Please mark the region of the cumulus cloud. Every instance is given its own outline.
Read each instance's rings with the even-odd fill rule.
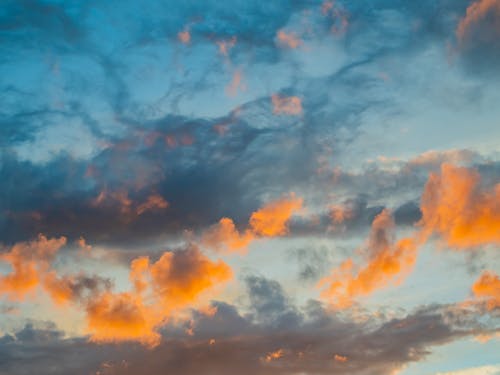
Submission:
[[[468,67],[473,71],[479,72],[484,71],[496,73],[496,67],[500,59],[500,46],[499,42],[500,32],[500,1],[496,0],[475,0],[468,6],[465,14],[458,24],[456,31],[456,35],[458,42],[459,51],[465,59]]]
[[[318,285],[321,290],[321,296],[337,307],[342,308],[350,307],[357,297],[368,295],[380,288],[401,282],[402,278],[411,271],[416,261],[417,253],[417,246],[414,239],[407,238],[396,241],[394,237],[394,222],[391,214],[388,210],[384,210],[373,220],[370,236],[363,250],[367,259],[366,264],[357,266],[352,259],[347,259],[338,268],[333,270],[331,275],[321,279]]]
[[[424,190],[421,203],[422,217],[420,224],[425,232],[438,234],[449,247],[459,249],[467,249],[489,244],[500,244],[500,184],[490,187],[486,187],[481,184],[481,177],[477,170],[458,167],[446,163],[441,166],[440,172],[431,174]]]
[[[289,232],[288,223],[292,216],[302,208],[303,199],[291,194],[271,202],[251,214],[248,224],[248,228],[240,232],[236,227],[233,221],[228,218],[223,218],[215,225],[206,231],[202,236],[201,243],[206,246],[219,251],[236,252],[244,252],[249,244],[256,239],[264,237],[276,237],[285,235]]]
[[[41,287],[59,308],[68,308],[68,305],[80,307],[84,310],[87,324],[86,328],[91,340],[96,342],[121,341],[137,341],[150,346],[158,345],[160,336],[156,331],[165,321],[189,307],[199,307],[212,296],[218,286],[232,279],[232,269],[222,261],[213,261],[204,255],[195,246],[173,252],[164,252],[157,261],[150,263],[149,257],[140,257],[133,260],[130,267],[130,280],[133,288],[127,292],[113,292],[111,280],[96,276],[88,276],[83,272],[61,275],[51,266],[56,254],[66,243],[66,238],[48,239],[40,234],[37,240],[15,244],[8,252],[0,254],[0,259],[12,266],[12,272],[0,277],[0,293],[12,300],[25,299],[30,291],[34,291],[36,287]]]
[[[431,173],[422,195],[420,206],[422,217],[408,237],[399,240],[395,240],[395,224],[391,213],[385,209],[373,219],[370,237],[361,252],[365,258],[365,264],[357,265],[351,257],[346,260],[327,277],[323,278],[318,284],[322,297],[329,301],[336,307],[343,308],[351,306],[357,297],[368,295],[392,283],[400,283],[412,269],[416,261],[419,247],[435,236],[449,248],[464,250],[490,245],[499,245],[500,236],[500,194],[500,183],[492,187],[481,184],[481,176],[475,169],[456,166],[443,162],[439,172]]]
[[[498,275],[493,272],[489,271],[484,271],[479,278],[472,287],[472,291],[475,297],[485,303],[488,310],[492,310],[500,308],[500,279]]]
[[[255,374],[263,375],[299,373],[328,374],[384,375],[400,369],[407,364],[424,359],[434,347],[458,339],[493,331],[495,327],[481,323],[479,317],[468,310],[452,305],[423,307],[397,317],[371,316],[368,320],[340,317],[313,301],[301,308],[292,305],[280,286],[271,280],[253,276],[249,283],[249,298],[260,302],[253,307],[254,312],[248,317],[234,306],[219,302],[213,302],[217,309],[214,315],[194,314],[192,324],[196,328],[191,335],[186,335],[181,325],[172,322],[164,327],[162,342],[153,350],[133,344],[109,345],[105,343],[95,345],[80,338],[67,338],[53,326],[29,325],[17,332],[0,338],[2,357],[0,372],[23,374],[33,373],[59,375],[71,371],[79,375],[103,370],[110,374],[135,375],[143,373],[174,372],[181,374],[205,373],[232,374],[236,372],[246,375]],[[266,319],[267,312],[273,312],[273,320]],[[17,360],[20,356],[31,359],[21,362]],[[290,311],[294,312],[294,319],[290,319]],[[129,312],[131,320],[134,312]],[[193,355],[198,359],[192,362]]]
[[[483,31],[486,33],[481,36],[494,42],[495,34],[500,32],[499,23],[498,23],[500,15],[500,2],[497,0],[476,0],[469,5],[466,11],[466,15],[461,19],[456,31],[458,39],[463,43],[468,39],[473,37],[472,33]]]
[[[188,307],[199,307],[206,298],[213,296],[216,288],[232,278],[232,272],[229,266],[221,261],[214,262],[205,256],[194,246],[173,252],[165,252],[155,263],[150,263],[149,258],[145,257],[136,258],[131,262],[130,273],[130,279],[134,288],[129,292],[116,293],[108,292],[96,296],[86,305],[87,319],[87,327],[93,341],[101,342],[138,341],[146,345],[154,347],[159,344],[160,336],[157,331],[169,319],[174,317]]]
[[[50,275],[51,263],[57,253],[66,243],[66,238],[64,237],[50,239],[40,234],[37,239],[32,241],[18,243],[14,245],[6,252],[0,254],[0,261],[7,263],[11,268],[11,272],[5,275],[0,275],[0,293],[7,296],[13,300],[23,299],[27,293],[31,292],[42,283],[44,279]]]

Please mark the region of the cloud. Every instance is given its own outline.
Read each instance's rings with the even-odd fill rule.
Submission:
[[[477,170],[458,167],[446,163],[441,166],[440,172],[431,174],[423,192],[421,204],[422,218],[420,224],[425,232],[438,234],[448,247],[459,249],[468,249],[490,244],[500,244],[500,183],[491,188],[486,187],[481,184],[481,177]]]
[[[300,115],[302,112],[302,106],[301,99],[295,96],[285,97],[274,94],[271,99],[273,106],[273,113],[279,115]]]
[[[472,291],[475,297],[480,300],[484,301],[488,310],[492,311],[496,309],[500,308],[500,279],[498,275],[493,272],[489,271],[484,271],[479,278],[472,287]]]
[[[156,262],[150,262],[148,257],[138,257],[131,262],[130,271],[131,291],[115,293],[110,280],[97,276],[89,276],[82,272],[74,274],[59,275],[52,267],[52,263],[61,247],[66,244],[66,238],[48,239],[41,234],[37,240],[15,244],[8,252],[0,254],[0,260],[8,263],[12,269],[10,273],[0,276],[0,293],[12,300],[26,299],[28,293],[40,286],[59,308],[79,307],[84,310],[87,324],[86,328],[91,340],[98,342],[138,341],[149,346],[159,345],[160,335],[155,331],[168,319],[188,308],[200,307],[215,294],[217,288],[231,279],[233,275],[230,267],[222,261],[212,261],[193,246],[173,252],[164,252]]]
[[[500,365],[489,365],[487,366],[483,366],[477,367],[458,370],[453,371],[449,372],[438,372],[433,375],[497,375],[500,371]]]
[[[240,232],[236,227],[232,219],[227,218],[223,218],[216,224],[203,233],[201,240],[202,244],[217,251],[232,252],[244,252],[249,244],[258,238],[267,237],[276,237],[288,234],[288,223],[292,216],[302,208],[302,198],[296,197],[293,193],[271,202],[251,214],[248,224],[248,228]]]
[[[230,50],[235,46],[238,38],[233,36],[231,39],[225,40],[220,40],[216,42],[220,54],[225,57],[228,57]]]
[[[105,374],[136,375],[143,373],[170,373],[183,374],[203,373],[259,375],[302,373],[325,374],[383,375],[399,369],[410,363],[424,359],[434,347],[454,340],[488,332],[495,329],[481,322],[478,316],[454,305],[438,305],[423,307],[397,317],[372,316],[367,320],[353,320],[348,317],[340,317],[313,301],[300,309],[287,302],[285,311],[298,311],[296,320],[289,320],[286,313],[280,315],[277,309],[274,324],[256,321],[253,316],[245,316],[233,306],[216,301],[217,311],[214,315],[194,314],[193,324],[196,328],[191,336],[185,334],[182,327],[172,322],[164,327],[162,342],[154,350],[129,343],[114,345],[103,343],[96,345],[81,338],[67,338],[52,325],[29,325],[17,332],[0,338],[1,353],[0,372],[22,375],[32,373],[57,375],[71,373],[82,375],[106,370]],[[261,300],[276,298],[287,301],[282,289],[271,280],[260,279],[259,283],[265,287],[255,289]],[[263,314],[268,310],[265,303],[261,305]],[[19,362],[18,358],[28,359]],[[195,356],[197,361],[190,360]]]
[[[320,280],[318,286],[321,290],[321,296],[339,308],[351,307],[357,297],[365,296],[392,283],[399,284],[412,269],[416,261],[419,247],[430,240],[434,235],[448,247],[463,250],[489,245],[496,245],[500,243],[500,183],[492,188],[481,183],[481,175],[473,168],[460,167],[444,162],[439,171],[430,174],[422,195],[420,206],[422,217],[408,237],[395,241],[395,224],[391,213],[385,208],[373,221],[370,236],[362,252],[367,263],[359,267],[351,257],[333,270],[331,275]]]
[[[456,35],[458,43],[459,52],[465,60],[468,68],[475,72],[481,72],[483,71],[496,73],[498,64],[500,60],[500,45],[498,41],[500,36],[500,1],[496,0],[476,0],[469,5],[464,16],[460,21],[456,29]]]
[[[283,47],[287,47],[293,49],[297,48],[298,47],[303,43],[301,39],[297,37],[294,33],[290,32],[288,33],[283,30],[279,30],[276,35],[278,42],[279,45]]]
[[[66,243],[66,238],[64,237],[50,239],[40,234],[37,239],[32,241],[18,243],[13,246],[6,252],[0,254],[0,261],[8,263],[12,270],[8,274],[0,276],[0,293],[5,295],[12,300],[19,300],[24,298],[28,293],[33,291],[43,280],[49,274],[51,263],[57,253]]]
[[[458,39],[462,43],[466,42],[466,40],[472,37],[471,33],[478,32],[477,28],[484,27],[488,29],[482,31],[487,31],[491,33],[490,35],[482,35],[492,41],[496,33],[500,32],[498,21],[500,16],[500,2],[497,0],[476,0],[469,5],[466,11],[466,15],[461,19],[456,31]]]
[[[369,295],[376,290],[392,284],[399,284],[403,277],[411,271],[416,261],[417,253],[417,245],[413,238],[405,238],[398,241],[394,239],[395,225],[391,214],[388,210],[384,210],[373,220],[370,236],[363,251],[367,259],[366,265],[357,266],[351,258],[346,260],[328,276],[319,281],[318,286],[321,290],[321,296],[337,308],[346,308],[351,306],[358,297]]]
[[[114,293],[106,292],[96,296],[86,305],[88,332],[92,341],[103,342],[138,341],[145,345],[152,347],[157,346],[160,342],[160,336],[157,330],[169,320],[189,307],[193,308],[201,305],[206,298],[213,296],[217,287],[233,278],[230,266],[221,261],[214,262],[205,256],[195,246],[173,252],[164,252],[156,262],[150,264],[148,256],[134,259],[131,263],[130,272],[130,279],[134,288],[130,292]]]
[[[181,43],[186,44],[190,43],[191,39],[191,35],[189,30],[182,30],[184,31],[180,31],[177,35],[178,38]]]
[[[247,87],[244,81],[243,73],[240,69],[236,69],[233,74],[231,82],[225,87],[225,91],[227,95],[233,97],[237,95],[240,91],[245,91]]]
[[[201,241],[202,245],[213,249],[220,252],[244,252],[249,244],[255,239],[254,233],[249,230],[245,230],[241,234],[236,227],[232,219],[228,218],[222,218],[218,223],[207,230],[203,235]]]
[[[272,237],[284,235],[288,233],[288,229],[287,224],[291,216],[302,208],[303,199],[295,196],[293,193],[276,201],[271,202],[255,212],[250,216],[249,223],[250,228],[255,234],[266,237]]]
[[[157,194],[153,194],[148,197],[146,201],[138,206],[136,211],[138,215],[140,215],[150,210],[160,210],[168,208],[168,203],[162,196]]]
[[[158,313],[144,305],[142,300],[137,294],[125,293],[105,293],[100,295],[91,301],[86,308],[87,332],[91,335],[90,340],[96,342],[138,341],[143,344],[152,347],[158,345],[160,341],[160,335],[153,329],[158,325],[162,318]]]

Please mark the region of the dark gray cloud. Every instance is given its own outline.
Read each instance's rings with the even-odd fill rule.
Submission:
[[[32,373],[57,375],[71,372],[77,374],[128,374],[132,375],[149,373],[206,374],[303,374],[386,374],[402,365],[421,360],[436,346],[461,338],[482,333],[493,332],[497,329],[493,317],[486,323],[482,323],[477,311],[444,305],[425,306],[399,318],[366,315],[366,319],[351,320],[342,314],[325,309],[319,302],[311,301],[303,308],[299,309],[292,304],[278,283],[260,277],[252,276],[247,278],[249,298],[253,304],[249,313],[243,315],[235,307],[222,302],[213,302],[218,312],[212,316],[196,313],[189,326],[193,328],[193,336],[186,335],[182,326],[168,326],[163,329],[163,343],[152,350],[133,344],[103,345],[90,344],[83,339],[68,339],[51,324],[38,326],[30,324],[13,335],[5,335],[0,340],[0,374],[20,375]],[[279,358],[269,359],[267,355],[281,351]],[[338,358],[346,357],[345,363]]]

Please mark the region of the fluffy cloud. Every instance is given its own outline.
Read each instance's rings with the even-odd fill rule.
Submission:
[[[13,300],[23,299],[28,292],[32,291],[43,282],[46,277],[50,276],[51,263],[57,253],[66,243],[66,238],[64,237],[50,239],[40,234],[37,239],[32,241],[18,243],[13,246],[6,252],[0,254],[0,261],[8,263],[12,269],[10,273],[0,276],[0,293],[7,296]]]
[[[472,291],[475,297],[485,303],[488,310],[492,310],[500,308],[500,279],[498,275],[493,272],[489,271],[484,271],[479,278],[472,287]]]
[[[240,233],[231,219],[227,218],[223,218],[215,225],[204,233],[200,242],[205,246],[210,247],[218,251],[237,252],[243,252],[250,243],[256,239],[264,237],[276,237],[288,234],[288,223],[292,216],[302,208],[303,199],[291,194],[271,202],[251,214],[248,224],[248,228],[244,230]]]
[[[472,169],[458,167],[444,163],[441,168],[440,172],[431,174],[424,190],[421,203],[422,219],[420,224],[425,232],[438,234],[449,248],[466,249],[489,244],[500,244],[500,184],[487,188],[481,182],[481,177],[478,172]]]
[[[416,261],[417,253],[417,246],[414,239],[407,238],[396,241],[394,237],[394,222],[390,211],[384,210],[373,220],[370,236],[366,244],[366,248],[362,250],[367,259],[366,264],[357,266],[352,259],[345,260],[338,268],[333,270],[331,276],[322,279],[318,285],[322,290],[320,295],[337,307],[344,308],[351,306],[356,298],[368,295],[374,291],[391,284],[397,284],[411,271]]]

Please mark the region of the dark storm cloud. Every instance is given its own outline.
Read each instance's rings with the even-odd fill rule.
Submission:
[[[396,318],[368,316],[355,322],[344,316],[327,310],[317,302],[311,301],[303,308],[299,309],[292,304],[278,283],[252,275],[247,280],[250,301],[256,302],[249,314],[242,314],[233,306],[220,302],[213,302],[218,311],[212,316],[196,313],[190,324],[194,335],[187,336],[181,326],[167,326],[163,331],[164,338],[161,345],[153,349],[130,344],[110,345],[95,345],[86,343],[84,339],[65,339],[63,333],[48,324],[37,327],[31,324],[14,334],[0,338],[0,373],[18,375],[33,373],[58,375],[70,372],[78,375],[91,373],[132,375],[148,373],[205,374],[324,374],[332,373],[381,375],[423,358],[437,345],[441,345],[459,338],[495,331],[495,320],[490,320],[488,324],[480,323],[480,317],[472,311],[451,305],[421,307],[408,315]]]

